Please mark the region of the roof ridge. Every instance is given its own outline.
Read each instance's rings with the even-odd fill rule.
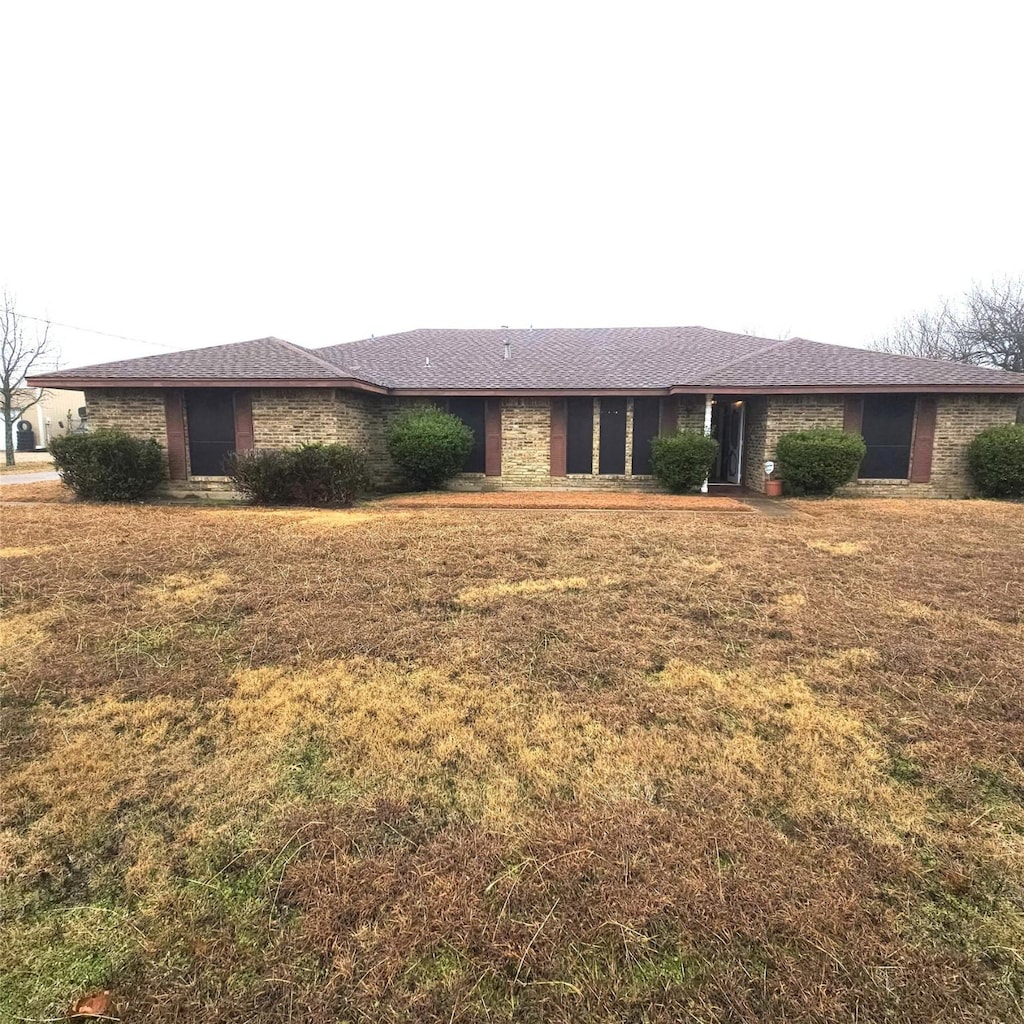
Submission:
[[[264,340],[272,341],[302,354],[323,368],[328,369],[341,378],[348,378],[372,384],[378,382],[357,376],[350,371],[319,357],[311,350],[292,342],[272,336],[270,336]]]
[[[717,366],[703,376],[711,377],[725,370],[731,369],[745,361],[775,350],[799,340],[807,340],[795,338],[779,339]]]

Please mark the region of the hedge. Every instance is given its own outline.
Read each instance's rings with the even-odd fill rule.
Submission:
[[[1024,498],[1024,424],[992,427],[978,434],[968,446],[967,457],[969,471],[979,491],[983,496],[998,498]]]
[[[89,433],[71,433],[50,440],[49,449],[62,480],[82,499],[104,501],[137,501],[151,496],[166,478],[163,453],[156,440],[136,438],[116,428],[101,428]]]
[[[387,437],[387,449],[398,470],[413,488],[423,490],[438,488],[462,469],[474,443],[473,432],[459,418],[436,408],[422,408],[406,412],[392,426]]]
[[[854,478],[867,450],[862,436],[837,429],[828,428],[785,433],[779,437],[776,447],[776,458],[786,493],[795,494],[831,495],[841,486]]]
[[[308,443],[292,448],[234,453],[227,461],[227,472],[237,489],[257,504],[349,507],[360,494],[370,489],[372,482],[365,457],[360,452],[341,444]]]
[[[700,432],[684,430],[667,436],[653,438],[651,444],[651,461],[652,471],[657,481],[676,494],[699,488],[708,477],[718,452],[718,442]]]

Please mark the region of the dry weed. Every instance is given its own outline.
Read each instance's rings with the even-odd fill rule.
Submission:
[[[279,1020],[285,1012],[308,1021],[890,1020],[916,1024],[948,1018],[978,1024],[1014,1019],[1024,990],[1022,692],[1024,666],[1024,553],[1021,509],[996,503],[802,502],[800,517],[681,517],[670,511],[571,512],[399,511],[385,504],[354,512],[72,506],[0,509],[6,551],[0,583],[5,701],[0,802],[0,1016],[56,1016],[86,991],[112,989],[140,1020]]]

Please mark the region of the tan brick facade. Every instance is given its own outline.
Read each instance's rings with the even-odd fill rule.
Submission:
[[[85,391],[89,425],[93,428],[117,428],[140,438],[156,440],[161,447],[166,449],[167,441],[164,395],[162,390],[147,388],[131,389],[90,389]]]
[[[1014,422],[1019,398],[1013,395],[953,395],[941,395],[938,399],[930,483],[858,480],[841,489],[841,494],[853,496],[906,497],[965,497],[975,493],[967,468],[966,451],[969,442],[985,428]],[[775,396],[751,399],[748,403],[745,431],[745,463],[743,478],[745,486],[756,491],[764,491],[763,461],[775,457],[775,446],[781,434],[792,431],[827,427],[843,429],[845,400],[843,396]]]
[[[516,397],[502,399],[502,476],[493,482],[502,486],[508,485],[533,487],[550,485],[551,403],[550,398]]]
[[[309,441],[341,441],[365,452],[379,487],[391,490],[401,484],[385,449],[387,427],[406,409],[431,404],[431,399],[382,396],[328,388],[258,389],[251,391],[254,443],[257,449],[277,448]],[[650,476],[599,476],[597,470],[600,433],[600,400],[594,402],[594,473],[557,477],[550,476],[551,400],[547,397],[502,398],[502,474],[498,478],[467,474],[456,486],[481,486],[489,488],[547,487],[652,489],[657,486]],[[938,398],[931,482],[924,484],[858,481],[843,489],[847,494],[891,496],[965,496],[973,492],[966,466],[966,446],[977,433],[990,426],[1014,422],[1019,398],[1012,395],[948,395]],[[784,432],[815,427],[843,427],[844,397],[843,396],[753,396],[746,400],[743,483],[753,491],[764,491],[763,460],[774,456],[777,439]],[[164,390],[127,388],[86,390],[89,420],[94,427],[118,427],[167,447]],[[703,429],[704,396],[673,397],[680,429]],[[627,402],[626,468],[631,466],[633,400]]]

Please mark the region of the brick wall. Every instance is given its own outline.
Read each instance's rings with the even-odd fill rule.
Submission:
[[[551,400],[547,398],[531,397],[507,397],[502,399],[501,419],[502,439],[502,476],[491,483],[498,486],[545,486],[551,484],[550,467]]]
[[[164,391],[158,389],[139,388],[135,389],[90,389],[85,391],[85,399],[88,411],[88,421],[91,428],[109,427],[121,429],[137,437],[155,440],[165,450],[167,445]]]
[[[852,496],[907,497],[969,497],[976,493],[967,468],[966,451],[970,442],[978,433],[990,427],[1015,423],[1020,397],[1013,395],[943,395],[938,398],[932,460],[931,482],[927,483],[856,481],[841,489],[841,494]]]
[[[931,481],[927,483],[856,481],[840,490],[845,495],[892,497],[964,497],[974,493],[966,463],[966,446],[979,432],[989,427],[1014,422],[1019,398],[1011,395],[945,395],[938,398]],[[825,427],[843,428],[844,396],[803,396],[780,396],[767,399],[767,417],[762,429],[758,404],[764,400],[752,400],[748,406],[745,484],[755,490],[763,490],[763,472],[760,464],[766,458],[774,458],[776,441],[781,434],[788,431]],[[762,430],[764,454],[760,454]]]
[[[307,442],[330,442],[339,440],[338,405],[333,388],[254,389],[251,393],[255,449],[275,449]]]
[[[742,480],[743,485],[751,490],[763,493],[765,489],[765,479],[763,464],[767,457],[768,419],[768,398],[761,396],[757,396],[747,400],[744,424],[744,434]]]
[[[310,389],[258,389],[252,391],[254,442],[257,448],[277,448],[309,441],[341,441],[365,451],[379,486],[388,489],[400,483],[385,449],[387,427],[407,408],[432,404],[429,399],[388,397],[324,388]],[[842,490],[846,494],[890,496],[964,496],[974,493],[966,467],[966,444],[986,427],[1014,422],[1020,398],[1011,395],[948,395],[938,399],[931,482],[927,484],[855,482]],[[595,401],[594,474],[550,478],[550,398],[523,397],[502,399],[502,477],[481,479],[468,474],[462,484],[479,481],[483,486],[501,488],[548,486],[621,489],[654,489],[656,485],[651,477],[602,477],[596,474],[599,439],[599,405]],[[843,396],[756,396],[747,400],[743,482],[751,490],[764,491],[763,461],[775,455],[775,443],[783,432],[814,427],[843,427]],[[163,390],[157,389],[87,389],[85,396],[91,426],[121,428],[136,436],[154,439],[165,450],[167,445]],[[678,422],[682,429],[703,429],[704,403],[702,396],[678,397]],[[632,438],[632,400],[627,421],[627,461]]]

